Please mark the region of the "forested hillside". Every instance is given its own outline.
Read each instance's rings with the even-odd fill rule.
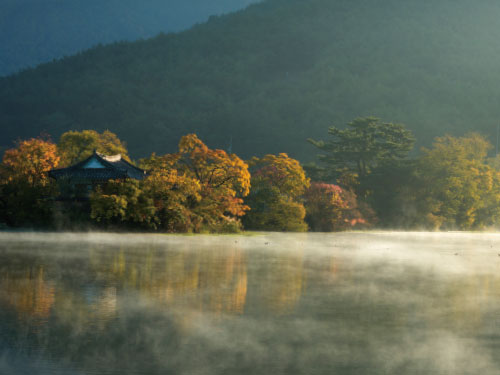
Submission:
[[[229,149],[244,157],[269,153],[288,152],[291,156],[306,160],[314,158],[316,150],[306,142],[307,138],[324,138],[329,125],[342,125],[358,116],[375,115],[386,121],[403,123],[416,134],[418,144],[429,144],[433,136],[450,133],[459,135],[471,130],[480,131],[494,142],[499,121],[500,43],[500,3],[492,0],[471,1],[463,0],[269,0],[230,15],[211,18],[208,22],[181,33],[162,35],[149,40],[104,46],[0,80],[0,106],[1,146],[6,147],[17,138],[26,138],[46,132],[57,138],[62,132],[72,129],[112,130],[127,142],[133,157],[174,151],[181,135],[195,132],[211,146]]]
[[[1,0],[0,6],[0,76],[4,76],[37,64],[73,54],[96,45],[126,40],[135,40],[154,36],[161,32],[175,32],[186,29],[196,23],[205,21],[210,15],[221,14],[240,9],[256,1],[248,0],[126,0]]]

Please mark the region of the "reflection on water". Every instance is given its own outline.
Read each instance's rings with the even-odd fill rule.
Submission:
[[[173,250],[166,252],[153,249],[142,249],[140,254],[130,252],[122,246],[111,254],[106,252],[92,253],[90,259],[93,271],[103,283],[112,284],[121,290],[131,290],[139,292],[141,296],[154,300],[157,304],[188,307],[192,309],[222,313],[243,313],[246,298],[247,286],[247,275],[245,255],[238,249],[230,248],[225,251],[216,250],[210,251],[185,251]]]
[[[43,267],[23,266],[16,275],[9,274],[9,269],[2,269],[2,273],[0,276],[0,298],[7,306],[11,306],[18,314],[20,319],[33,319],[38,324],[43,324],[47,322],[53,304],[55,300],[54,295],[54,283],[46,282],[44,278],[44,271]]]
[[[229,236],[83,235],[19,234],[2,233],[0,237],[0,374],[265,374],[269,373],[296,374],[499,374],[500,366],[497,354],[500,346],[500,235],[458,234],[377,233]]]

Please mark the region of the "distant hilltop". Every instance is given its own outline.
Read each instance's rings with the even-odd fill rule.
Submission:
[[[218,15],[243,8],[256,0],[150,0],[146,1],[124,0],[73,0],[69,1],[47,0],[1,0],[0,5],[0,43],[2,50],[0,61],[0,76],[4,76],[35,65],[73,54],[96,45],[126,40],[134,40],[151,37],[161,32],[176,32],[186,29],[199,22],[204,22],[212,15]]]
[[[305,138],[323,138],[330,125],[341,125],[358,116],[372,115],[406,125],[416,136],[418,145],[428,145],[433,137],[444,134],[461,135],[472,130],[480,132],[494,142],[499,115],[500,50],[494,47],[500,38],[500,3],[493,1],[472,2],[464,0],[389,0],[382,2],[359,0],[268,0],[232,14],[212,17],[206,22],[176,34],[161,35],[137,42],[122,42],[96,48],[0,80],[0,148],[10,147],[15,139],[26,139],[46,132],[57,138],[65,131],[91,128],[100,131],[107,129],[119,134],[127,143],[132,156],[174,151],[181,135],[195,132],[212,147],[232,150],[243,157],[284,152],[303,161],[314,159],[316,153]],[[68,33],[61,28],[61,37]]]

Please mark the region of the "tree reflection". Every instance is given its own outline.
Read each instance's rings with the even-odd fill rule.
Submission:
[[[124,246],[110,250],[99,247],[89,248],[89,257],[66,264],[38,264],[41,260],[36,258],[13,262],[0,270],[0,303],[14,310],[21,319],[33,319],[38,324],[45,324],[54,310],[61,324],[102,329],[116,316],[120,307],[120,296],[133,293],[140,299],[162,306],[193,312],[209,312],[217,315],[245,313],[249,288],[253,288],[257,297],[253,302],[261,308],[276,314],[291,312],[300,299],[305,283],[302,251],[274,257],[270,255],[263,264],[260,256],[254,257],[236,246],[227,246],[216,249],[192,249],[187,245],[167,250],[152,246],[139,249]],[[252,268],[251,280],[248,273],[248,267]]]
[[[246,256],[240,249],[234,248],[206,251],[194,251],[187,249],[178,249],[167,252],[152,248],[143,250],[139,258],[136,253],[123,248],[110,257],[107,253],[92,253],[91,262],[100,279],[109,284],[115,284],[118,289],[133,289],[140,292],[141,297],[146,297],[162,304],[202,311],[208,311],[216,313],[244,313],[247,291],[247,269]]]
[[[55,286],[53,282],[45,281],[44,266],[31,266],[19,272],[5,272],[0,275],[0,300],[2,304],[8,306],[16,311],[19,317],[23,319],[30,318],[35,326],[40,325],[47,321],[50,315],[51,309],[55,301]]]
[[[486,266],[481,256],[444,257],[431,258],[432,264],[421,257],[406,259],[401,251],[380,258],[378,251],[339,251],[333,246],[318,252],[315,243],[303,246],[304,236],[281,242],[282,237],[275,235],[269,239],[221,237],[172,237],[165,241],[138,241],[134,244],[82,242],[73,252],[69,245],[32,245],[34,249],[0,249],[0,373],[12,373],[1,368],[2,349],[34,359],[41,357],[62,365],[69,364],[82,373],[121,373],[162,374],[203,373],[208,368],[215,368],[218,373],[283,373],[307,373],[311,369],[321,368],[320,373],[358,373],[360,368],[384,368],[386,373],[397,373],[409,367],[415,373],[436,373],[433,366],[439,369],[441,357],[450,354],[453,360],[463,358],[463,354],[493,352],[498,346],[497,314],[500,279],[495,267]],[[444,267],[433,259],[449,261]],[[387,364],[387,358],[395,360]]]

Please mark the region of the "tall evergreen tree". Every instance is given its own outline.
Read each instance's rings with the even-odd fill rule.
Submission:
[[[357,118],[348,124],[346,129],[341,129],[334,127],[329,127],[328,134],[333,137],[327,141],[316,141],[309,138],[310,142],[323,152],[318,158],[331,169],[339,174],[346,171],[357,175],[359,179],[363,179],[377,167],[385,163],[400,160],[406,157],[413,147],[415,140],[411,132],[401,124],[385,123],[374,117]]]

